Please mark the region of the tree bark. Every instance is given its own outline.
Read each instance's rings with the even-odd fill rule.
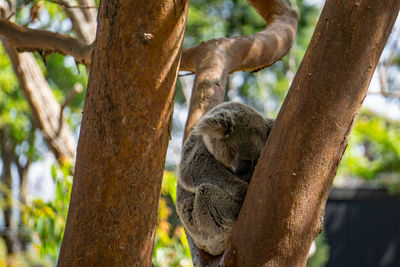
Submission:
[[[15,24],[4,19],[0,19],[0,36],[6,38],[11,45],[20,52],[29,51],[41,51],[46,53],[57,52],[67,55],[71,55],[75,58],[76,62],[84,64],[89,66],[90,65],[92,46],[68,35],[47,31],[45,30],[31,29]]]
[[[45,78],[36,61],[31,53],[17,53],[15,46],[5,38],[3,44],[9,56],[11,61],[20,86],[30,106],[34,118],[50,150],[52,151],[56,158],[62,161],[74,161],[75,157],[76,145],[70,129],[67,123],[62,120],[62,110],[60,105],[56,100]],[[15,11],[16,5],[16,0],[4,2],[0,7],[1,15],[1,21]],[[10,31],[3,24],[0,27],[6,31]],[[13,25],[10,21],[5,23]],[[11,31],[11,36],[14,34]],[[14,26],[18,28],[19,26]]]
[[[87,44],[91,44],[95,40],[96,32],[96,26],[97,8],[70,8],[66,7],[75,5],[76,1],[70,0],[61,0],[61,2],[67,5],[63,7],[67,15],[71,20],[73,29],[76,34],[77,34],[78,38]],[[78,5],[84,7],[95,7],[95,3],[94,0],[78,0]]]
[[[377,1],[373,0],[353,0],[345,1],[327,0],[308,49],[274,125],[252,179],[241,211],[233,232],[230,244],[224,256],[223,266],[305,266],[309,249],[312,241],[322,228],[321,220],[330,188],[338,166],[346,146],[353,123],[365,96],[372,76],[399,11],[400,0]]]
[[[9,55],[20,86],[30,106],[33,116],[37,123],[38,127],[41,131],[48,146],[57,158],[61,160],[74,161],[76,147],[72,133],[67,123],[61,120],[61,106],[56,100],[48,84],[32,54],[27,52],[23,53],[17,53],[14,47],[5,40],[3,43]]]
[[[188,1],[141,1],[101,1],[98,19],[98,29],[84,110],[78,149],[74,180],[66,229],[57,266],[150,266],[151,262],[159,196],[166,151],[169,138],[175,86],[188,5]]]
[[[196,73],[194,84],[190,101],[189,113],[185,127],[184,140],[186,139],[194,126],[201,117],[208,111],[217,105],[223,102],[225,94],[225,90],[228,74],[239,70],[246,71],[255,71],[270,66],[285,55],[293,45],[297,29],[297,21],[298,17],[297,13],[282,0],[247,0],[263,18],[266,23],[266,28],[260,32],[253,34],[232,38],[225,38],[213,39],[194,47],[184,49],[182,56],[181,70],[188,70]]]
[[[3,200],[5,204],[4,208],[2,208],[4,216],[5,230],[1,234],[1,236],[4,240],[6,244],[8,254],[12,254],[21,251],[22,248],[21,243],[18,237],[18,225],[16,217],[13,213],[13,208],[15,205],[16,199],[14,198],[12,186],[12,175],[11,170],[13,162],[15,155],[15,149],[16,145],[13,141],[8,132],[7,126],[0,128],[0,153],[2,161],[2,172],[0,173],[1,187],[1,192],[3,196]]]
[[[186,122],[183,143],[190,133],[193,127],[204,114],[217,105],[223,102],[228,74],[239,70],[252,71],[261,69],[270,66],[286,54],[294,43],[297,27],[297,23],[298,15],[284,0],[248,0],[249,4],[251,4],[262,17],[266,23],[266,28],[258,33],[231,38],[225,38],[213,39],[194,47],[184,49],[182,55],[181,70],[188,70],[196,73],[196,77],[194,83],[191,96],[188,118]],[[220,256],[213,256],[197,248],[191,237],[186,232],[188,240],[193,262],[195,266],[209,266],[218,264]]]

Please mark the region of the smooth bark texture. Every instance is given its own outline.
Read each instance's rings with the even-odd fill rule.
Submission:
[[[263,31],[254,34],[231,38],[223,38],[210,40],[195,47],[184,49],[182,55],[181,70],[188,70],[196,73],[190,104],[189,113],[185,128],[185,139],[199,119],[209,110],[215,106],[223,102],[224,98],[227,78],[228,74],[239,70],[250,71],[258,70],[271,65],[285,55],[293,44],[295,38],[297,27],[297,13],[287,5],[285,1],[281,0],[249,0],[249,2],[263,18],[267,25]]]
[[[185,128],[185,132],[183,142],[187,138],[193,127],[204,114],[217,105],[223,102],[225,94],[225,90],[228,74],[240,70],[258,70],[271,65],[285,55],[293,44],[295,38],[297,27],[297,13],[282,0],[249,0],[249,2],[263,18],[267,25],[263,31],[254,34],[232,38],[223,38],[210,40],[192,48],[183,49],[182,60],[180,69],[194,71],[196,75],[190,101],[189,113]],[[211,256],[205,252],[198,249],[194,243],[191,237],[187,234],[189,244],[192,256],[193,262],[195,266],[206,266],[218,264],[220,257]]]
[[[93,58],[84,110],[78,149],[75,173],[67,224],[59,259],[58,266],[151,266],[151,261],[161,181],[169,136],[174,97],[174,89],[177,73],[188,5],[187,1],[174,2],[170,0],[158,1],[101,1],[99,11],[97,36],[94,46]]]
[[[233,232],[230,245],[225,254],[223,266],[305,266],[307,256],[311,243],[322,227],[320,222],[331,185],[347,143],[353,123],[362,103],[375,68],[399,11],[400,0],[377,1],[373,0],[351,0],[347,1],[327,0],[307,52],[273,127],[252,179],[241,211]]]

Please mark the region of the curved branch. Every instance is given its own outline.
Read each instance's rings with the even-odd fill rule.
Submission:
[[[216,105],[222,102],[225,94],[225,87],[228,74],[239,70],[246,71],[255,71],[270,66],[286,54],[294,43],[297,27],[298,14],[287,5],[285,1],[279,0],[259,1],[261,0],[250,0],[249,2],[263,18],[268,26],[262,31],[254,34],[231,38],[225,38],[213,39],[194,47],[183,49],[180,70],[185,70],[197,73],[196,77],[191,100],[189,114],[185,130],[185,138],[202,115]]]
[[[185,128],[184,140],[186,139],[192,128],[203,115],[209,110],[220,103],[224,101],[226,83],[228,74],[239,70],[252,71],[261,69],[271,65],[282,57],[287,53],[294,42],[297,29],[297,22],[298,16],[296,12],[286,4],[285,0],[249,0],[249,2],[263,18],[267,25],[263,31],[254,34],[232,38],[223,38],[210,40],[194,47],[183,49],[180,66],[180,70],[185,70],[195,72],[196,74],[190,102],[189,113]],[[187,234],[194,266],[214,266],[218,265],[220,257],[214,257],[198,249],[189,235]]]
[[[270,12],[278,12],[273,9],[263,17],[268,25],[263,31],[253,34],[231,38],[222,38],[214,39],[204,42],[197,46],[183,49],[180,70],[198,72],[198,68],[202,59],[207,55],[218,54],[222,55],[228,59],[227,69],[229,73],[237,71],[255,71],[270,66],[285,55],[292,46],[295,38],[297,27],[297,13],[289,7],[284,3],[279,9],[279,14],[269,15]],[[248,1],[256,7],[257,11],[263,10],[261,5],[257,10],[256,1]],[[286,5],[286,9],[283,7]]]
[[[10,22],[4,19],[0,19],[0,36],[4,37],[9,42],[19,51],[31,51],[40,50],[47,53],[58,52],[62,54],[73,56],[77,62],[90,66],[92,46],[84,43],[79,40],[67,35],[48,31],[27,28]]]
[[[38,127],[41,131],[46,142],[56,158],[64,162],[75,162],[75,157],[76,145],[71,130],[65,121],[60,118],[61,111],[61,107],[55,98],[45,78],[31,53],[17,53],[15,49],[9,42],[5,41],[3,44],[10,58],[21,88],[30,106],[34,118]]]

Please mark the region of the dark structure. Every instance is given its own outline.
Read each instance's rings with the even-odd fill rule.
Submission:
[[[357,189],[337,189],[332,189],[327,205],[325,216],[325,228],[326,234],[330,248],[330,257],[327,266],[332,267],[396,267],[400,266],[400,196],[390,196],[385,190],[379,189],[369,189],[365,188]]]

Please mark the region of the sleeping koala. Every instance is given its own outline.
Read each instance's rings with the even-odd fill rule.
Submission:
[[[243,104],[231,102],[218,105],[202,117],[188,138],[183,147],[181,160],[178,173],[177,198],[177,211],[184,226],[198,247],[212,255],[218,255],[223,253],[225,249],[234,224],[237,218],[256,164],[273,124],[273,119],[265,119],[252,108]]]

